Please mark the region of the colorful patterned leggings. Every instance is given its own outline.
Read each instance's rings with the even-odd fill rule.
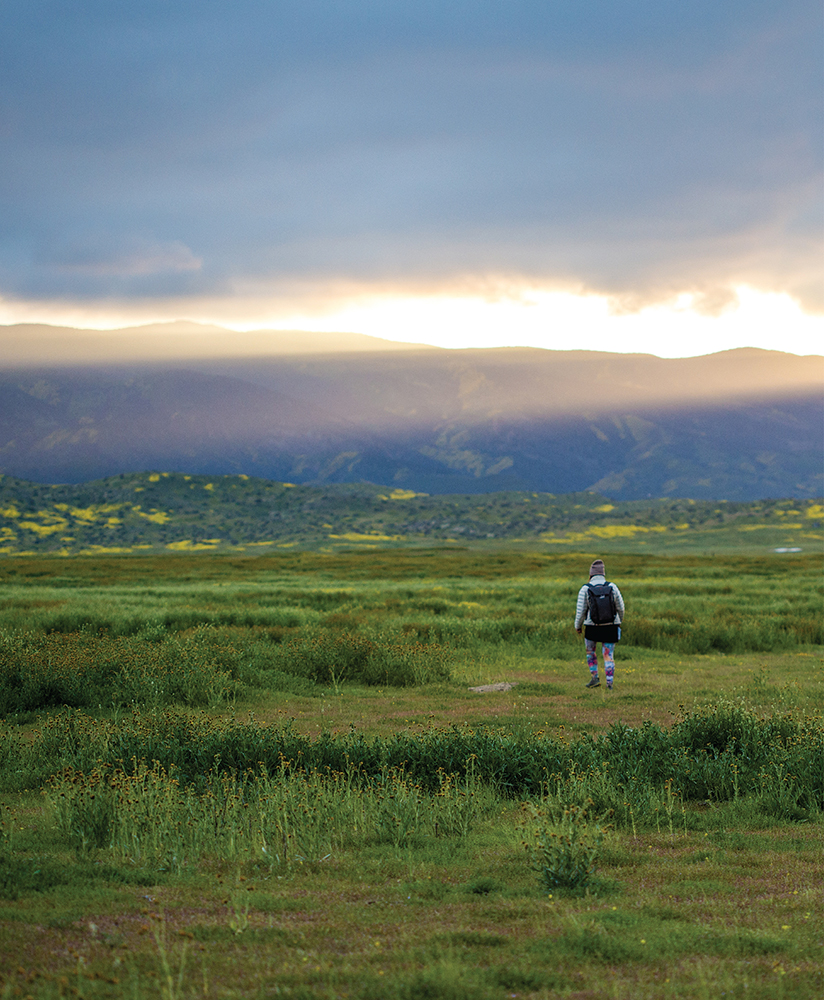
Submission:
[[[607,686],[612,688],[614,673],[614,643],[601,643]],[[591,639],[586,639],[585,642],[587,658],[587,662],[590,672],[593,677],[597,677],[598,671],[596,648],[596,641]]]

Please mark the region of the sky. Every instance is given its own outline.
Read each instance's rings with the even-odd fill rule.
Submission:
[[[689,0],[563,0],[174,0],[5,0],[0,38],[0,323],[38,322],[99,328],[183,319],[247,329],[345,330],[448,347],[522,345],[690,356],[744,345],[820,355],[824,336],[822,133],[822,14],[818,0]]]

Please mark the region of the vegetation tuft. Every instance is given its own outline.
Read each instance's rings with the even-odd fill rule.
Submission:
[[[570,805],[563,808],[560,816],[553,816],[551,809],[539,807],[531,803],[527,805],[529,830],[524,846],[531,852],[533,869],[537,872],[541,884],[547,891],[568,890],[582,890],[593,882],[600,851],[608,826],[601,818],[588,815],[593,803],[590,799],[584,806]]]

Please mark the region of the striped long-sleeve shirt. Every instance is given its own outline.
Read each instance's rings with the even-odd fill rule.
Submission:
[[[584,625],[593,625],[589,612],[587,596],[588,592],[588,585],[583,585],[579,591],[577,600],[574,629],[578,630]],[[616,611],[614,623],[619,625],[623,620],[625,608],[623,599],[619,589],[614,583],[609,583],[612,589]],[[597,575],[590,579],[590,584],[603,584],[607,582],[605,576]]]

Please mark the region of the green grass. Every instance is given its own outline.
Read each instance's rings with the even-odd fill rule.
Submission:
[[[629,998],[818,998],[824,991],[822,882],[824,878],[824,744],[820,560],[811,556],[717,557],[614,554],[607,566],[628,602],[626,637],[616,649],[616,692],[585,690],[586,668],[570,619],[589,555],[402,551],[269,557],[7,558],[0,563],[1,676],[6,718],[0,743],[0,996],[105,997],[481,998],[578,996]],[[503,680],[518,684],[508,691],[474,694],[469,686]]]
[[[102,710],[181,704],[213,708],[278,692],[309,695],[351,684],[393,688],[452,680],[480,682],[528,660],[565,663],[580,656],[580,643],[569,625],[586,557],[503,554],[492,558],[473,553],[406,552],[324,556],[320,554],[251,560],[223,557],[86,560],[5,560],[0,568],[0,714],[28,713],[62,704]],[[824,643],[820,558],[811,556],[714,558],[615,555],[608,571],[620,583],[629,609],[618,654],[623,663],[655,663],[657,653],[674,656],[804,652]]]

